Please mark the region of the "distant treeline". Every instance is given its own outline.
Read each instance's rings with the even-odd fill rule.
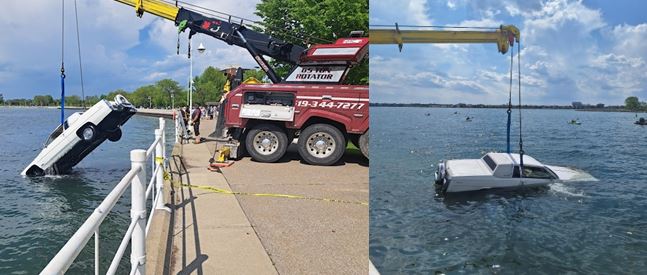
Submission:
[[[126,91],[122,89],[117,89],[106,94],[86,96],[85,101],[85,106],[91,106],[103,99],[113,100],[115,95],[120,94],[124,95],[131,103],[138,107],[166,108],[173,106],[187,106],[187,99],[188,87],[181,87],[177,81],[170,79],[162,79],[153,84],[143,86],[138,88],[131,92]],[[194,77],[193,103],[203,105],[207,102],[215,102],[219,101],[223,93],[223,88],[226,82],[226,77],[222,71],[213,67],[208,67],[201,75]],[[60,98],[55,98],[50,95],[37,95],[30,99],[14,99],[4,100],[3,95],[0,93],[0,104],[15,106],[60,106]],[[83,106],[83,101],[80,95],[76,95],[65,96],[65,106]],[[252,77],[261,80],[265,77],[265,73],[260,70],[246,70],[244,73],[244,78]]]
[[[579,102],[574,102],[570,105],[522,105],[522,108],[527,109],[572,109],[586,111],[615,111],[638,112],[647,112],[647,102],[641,102],[636,96],[626,98],[624,106],[620,105],[614,105],[606,106],[603,104],[597,104],[593,105],[583,104]],[[370,106],[379,107],[423,107],[427,108],[431,107],[438,108],[508,108],[508,104],[500,104],[496,105],[490,104],[464,104],[466,103],[450,104],[422,103],[370,103]],[[518,105],[513,105],[513,108],[518,108]]]

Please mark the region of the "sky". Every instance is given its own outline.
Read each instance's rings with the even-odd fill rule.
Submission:
[[[513,24],[521,30],[521,60],[522,98],[524,104],[548,104],[567,105],[574,101],[593,104],[622,105],[627,96],[637,96],[643,100],[647,100],[647,11],[647,1],[561,0],[484,0],[478,1],[456,0],[372,0],[370,6],[370,24],[430,25],[484,27],[497,27],[502,24]],[[508,101],[510,54],[501,55],[494,44],[405,44],[402,52],[398,52],[397,45],[370,45],[370,90],[372,102],[407,103],[441,103],[504,104]]]
[[[134,8],[114,1],[102,0],[77,0],[83,65],[85,95],[97,95],[120,89],[131,91],[143,85],[147,85],[164,78],[174,79],[184,86],[188,85],[190,63],[187,57],[188,31],[180,35],[180,55],[176,55],[177,32],[173,22],[147,14],[140,18],[135,15]],[[0,39],[0,92],[5,99],[20,98],[31,98],[35,95],[48,94],[60,99],[61,33],[61,0],[11,0],[3,1],[0,10],[0,23],[3,27]],[[258,66],[245,49],[233,46],[198,33],[193,37],[194,59],[194,75],[201,73],[208,66],[223,68],[233,66],[252,68]],[[73,0],[65,0],[65,47],[66,95],[81,95],[81,86]],[[223,12],[255,20],[260,19],[253,14],[258,0],[244,0],[202,1],[188,0],[188,2]],[[201,55],[195,51],[201,42],[207,50]]]

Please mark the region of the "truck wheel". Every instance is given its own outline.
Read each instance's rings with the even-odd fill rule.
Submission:
[[[275,162],[285,155],[288,145],[287,134],[280,128],[271,124],[261,124],[252,128],[246,135],[245,142],[247,151],[254,160],[261,162]]]
[[[93,125],[88,125],[81,129],[80,134],[81,139],[87,142],[87,141],[91,141],[95,138],[96,134],[96,131]]]
[[[304,130],[301,133],[298,140],[298,150],[300,155],[307,163],[315,165],[331,165],[337,162],[343,155],[346,149],[346,141],[345,137],[341,131],[335,127],[327,124],[314,124],[309,126]]]
[[[359,148],[363,155],[367,158],[369,158],[369,131],[368,129],[365,133],[360,136],[359,141]]]
[[[113,131],[108,133],[108,140],[112,141],[110,142],[115,142],[119,141],[122,136],[122,132],[120,128],[117,128],[117,129]]]

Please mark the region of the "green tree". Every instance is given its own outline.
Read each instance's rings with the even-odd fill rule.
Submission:
[[[266,75],[266,74],[263,70],[259,69],[248,69],[250,70],[245,70],[243,74],[243,81],[247,80],[248,78],[252,77],[262,82],[267,82]]]
[[[163,97],[155,100],[157,106],[162,107],[171,106],[173,97],[173,101],[177,100],[180,93],[182,89],[179,85],[179,83],[171,79],[163,79],[156,83],[157,88],[163,93]]]
[[[4,104],[4,98],[2,93],[0,93],[0,104]]]
[[[76,95],[71,95],[73,96],[66,96],[65,99],[65,105],[68,106],[82,106],[82,102],[80,96]]]
[[[219,101],[222,95],[223,91],[224,84],[226,83],[226,78],[222,72],[218,69],[210,66],[199,76],[194,78],[194,84],[193,103],[203,105],[207,102]]]
[[[50,95],[35,95],[32,101],[34,105],[39,106],[48,106],[54,103],[55,102],[52,96]]]
[[[264,28],[263,32],[272,36],[294,44],[306,46],[307,44],[330,43],[338,38],[347,36],[352,31],[358,30],[368,34],[368,0],[296,0],[292,1],[274,0],[263,0],[257,5],[255,14],[262,18]],[[352,68],[344,82],[350,84],[368,84],[368,59],[364,59],[361,64]],[[283,77],[287,75],[290,66],[273,61],[273,65],[277,68],[277,73]]]
[[[88,107],[88,108],[92,106],[98,102],[100,101],[100,96],[94,95],[90,96],[86,96],[86,107]]]
[[[632,96],[625,98],[625,107],[626,109],[635,111],[640,109],[641,105],[640,101],[639,101],[638,97]]]

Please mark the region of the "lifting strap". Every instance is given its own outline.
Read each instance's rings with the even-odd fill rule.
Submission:
[[[510,57],[510,73],[509,94],[509,99],[507,113],[507,153],[510,154],[511,152],[510,140],[511,126],[511,118],[512,108],[511,99],[512,101],[511,95],[512,91],[513,71],[513,57],[514,47],[512,47]]]
[[[61,118],[60,116],[61,125],[63,125],[65,120],[64,112],[65,102],[65,79],[64,56],[64,26],[65,28],[64,21],[65,16],[64,11],[65,11],[64,6],[65,1],[63,0],[62,1],[62,11],[61,15],[62,15],[61,19],[62,21],[61,28],[62,32],[61,47],[61,70],[60,68],[61,76]]]
[[[519,121],[519,151],[520,159],[519,174],[523,179],[523,160],[524,152],[523,148],[522,131],[522,116],[521,112],[522,108],[521,101],[521,78],[520,51],[520,44],[518,41],[517,46],[518,51],[517,56],[518,60],[517,64],[518,66],[518,99]],[[508,110],[506,111],[507,115],[507,153],[510,154],[511,152],[510,136],[511,132],[511,124],[512,102],[511,104],[512,96],[513,75],[514,45],[510,49],[511,56],[510,63],[510,71],[509,94]]]
[[[518,84],[519,116],[519,143],[520,165],[520,176],[523,177],[523,160],[524,152],[523,148],[522,131],[522,114],[521,109],[522,111],[521,100],[521,74],[520,69],[521,71],[520,58],[520,42],[517,43],[518,52],[518,56],[517,54],[518,60]]]

